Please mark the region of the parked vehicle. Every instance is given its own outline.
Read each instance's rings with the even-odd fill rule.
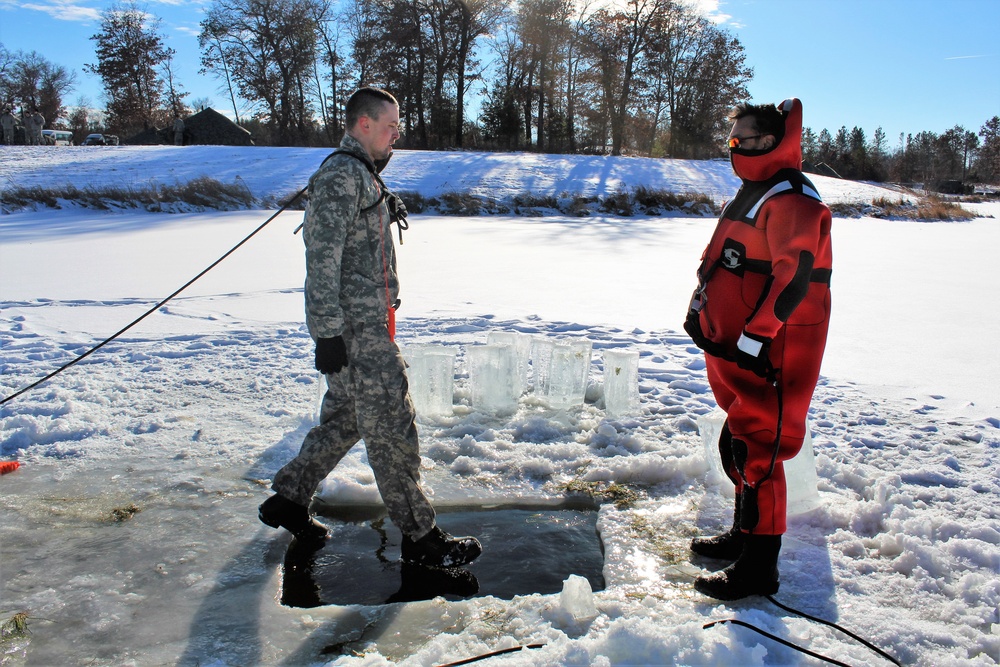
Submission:
[[[42,130],[43,138],[47,145],[64,146],[71,146],[73,136],[72,132],[64,130]]]
[[[96,133],[94,134],[89,134],[85,139],[81,145],[88,146],[101,146],[106,145],[105,138],[103,134]]]

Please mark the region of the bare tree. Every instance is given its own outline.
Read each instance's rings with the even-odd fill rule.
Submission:
[[[101,77],[107,102],[108,122],[111,128],[123,133],[130,133],[154,124],[156,111],[162,108],[164,83],[157,70],[170,56],[158,31],[160,19],[151,16],[134,4],[114,4],[102,13],[100,31],[90,38],[96,42],[97,64],[86,64],[84,69]]]
[[[196,98],[191,101],[191,107],[194,113],[203,111],[213,106],[213,102],[210,98],[206,97],[199,97],[201,98]]]
[[[644,74],[650,82],[645,91],[645,105],[650,111],[650,129],[647,148],[649,156],[654,153],[659,128],[664,121],[669,126],[677,115],[683,93],[682,89],[695,78],[689,71],[698,66],[697,58],[703,57],[695,46],[700,28],[700,16],[675,3],[669,3],[657,21],[650,50],[650,56],[644,64]],[[676,152],[679,139],[676,132],[670,130],[666,153],[671,156]]]
[[[13,109],[20,107],[23,115],[29,115],[37,108],[51,125],[65,112],[62,98],[72,90],[76,82],[76,75],[64,67],[50,62],[35,51],[26,53],[22,51],[14,53],[7,51],[0,46],[0,107]]]
[[[341,54],[340,47],[341,29],[345,17],[341,15],[333,15],[329,2],[324,2],[317,5],[318,14],[316,18],[318,45],[320,55],[314,65],[320,108],[328,141],[335,144],[339,135],[344,130],[339,110],[346,102],[344,87],[346,60]],[[325,91],[319,71],[320,62],[325,65],[327,72],[324,78],[329,84],[329,96]]]
[[[14,69],[16,57],[14,53],[6,49],[2,43],[0,43],[0,108],[7,109],[13,109],[15,106],[16,95],[14,81]]]
[[[436,146],[443,147],[452,135],[451,130],[454,122],[457,97],[446,88],[449,84],[453,86],[459,52],[458,45],[462,12],[460,8],[460,3],[455,0],[422,0],[423,16],[423,26],[425,30],[424,48],[427,49],[428,59],[431,66],[427,72],[430,98],[430,131]]]
[[[80,96],[77,100],[69,116],[69,128],[73,133],[77,143],[81,143],[85,136],[92,131],[93,124],[90,111],[92,104],[90,100],[84,96]]]
[[[485,101],[480,119],[486,139],[496,146],[510,149],[519,147],[523,127],[521,121],[520,98],[526,74],[523,64],[523,49],[512,15],[508,10],[504,15],[500,28],[490,39],[490,49],[494,57],[492,85],[487,88]]]
[[[556,81],[562,69],[561,53],[570,33],[569,22],[571,14],[571,3],[566,0],[529,0],[521,5],[519,13],[519,24],[524,45],[528,80],[529,97],[525,107],[527,128],[530,132],[530,122],[531,98],[535,103],[536,148],[544,151],[550,123]]]
[[[590,2],[585,2],[581,4],[576,4],[573,9],[575,13],[571,18],[571,24],[565,44],[565,86],[564,90],[566,105],[566,133],[568,141],[568,148],[571,153],[576,151],[576,112],[578,104],[579,69],[584,60],[581,45],[586,24],[589,18],[590,8]]]
[[[348,29],[353,38],[353,55],[357,68],[357,85],[376,85],[388,89],[399,99],[401,108],[401,122],[404,128],[403,144],[409,147],[430,147],[433,132],[430,127],[431,107],[426,102],[431,96],[434,61],[432,50],[428,45],[429,33],[426,5],[423,0],[355,0],[348,10]]]
[[[258,111],[275,135],[274,140],[281,145],[293,145],[307,142],[312,128],[313,65],[316,55],[316,17],[322,13],[317,0],[214,0],[201,24],[200,45],[203,50],[202,65],[208,71],[217,71],[226,62],[227,70],[241,97],[248,100],[259,100],[264,107]],[[222,53],[219,60],[212,57],[213,52]]]
[[[462,9],[458,0],[356,0],[352,11],[351,30],[362,38],[354,41],[354,53],[360,69],[359,84],[383,85],[400,100],[407,146],[438,147],[450,145],[454,136],[457,100],[457,65],[460,55]]]
[[[463,138],[465,122],[465,98],[469,84],[479,76],[468,71],[473,62],[476,43],[479,38],[493,31],[503,15],[505,7],[503,0],[458,0],[460,11],[460,17],[458,40],[458,52],[455,65],[456,73],[456,98],[455,145],[459,147],[463,146]]]
[[[353,46],[352,58],[356,72],[356,80],[358,87],[364,82],[370,81],[371,61],[375,56],[379,8],[374,3],[367,0],[351,0],[344,12],[344,21]]]
[[[738,40],[699,16],[690,26],[687,38],[679,38],[684,47],[676,64],[678,68],[670,78],[668,155],[675,157],[702,158],[718,155],[723,139],[728,131],[727,112],[735,104],[750,97],[746,87],[752,76],[752,69],[745,66],[745,52]]]
[[[202,24],[202,31],[199,35],[199,45],[202,50],[202,67],[198,73],[206,73],[211,68],[204,64],[207,60],[216,72],[221,68],[225,83],[225,89],[230,98],[236,123],[240,123],[239,109],[237,105],[235,92],[226,53],[222,48],[221,35],[216,35],[210,31],[217,27],[213,25],[206,26]]]
[[[610,121],[612,145],[612,154],[620,155],[624,145],[627,120],[635,98],[634,93],[640,82],[637,77],[650,46],[650,28],[660,15],[664,13],[670,4],[669,0],[628,0],[622,9],[605,8],[595,12],[588,24],[586,44],[592,59],[599,73],[604,105]]]
[[[188,115],[189,110],[183,99],[189,95],[189,92],[184,92],[176,78],[174,71],[174,64],[173,57],[176,53],[174,49],[168,48],[166,51],[166,58],[161,66],[161,70],[164,83],[166,103],[169,110],[173,117],[182,117]]]

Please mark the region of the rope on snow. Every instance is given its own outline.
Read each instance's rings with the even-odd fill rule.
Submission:
[[[78,363],[123,334],[167,303],[215,267],[248,241],[305,193],[307,188],[303,188],[278,210],[236,245],[189,281],[120,330],[111,336],[64,365],[40,379],[10,395],[0,400],[1,406],[42,384],[62,372]]]

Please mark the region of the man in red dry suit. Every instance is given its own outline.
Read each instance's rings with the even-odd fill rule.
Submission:
[[[699,280],[684,327],[705,354],[708,378],[717,402],[728,414],[718,445],[724,470],[737,488],[733,528],[719,536],[692,540],[691,551],[706,557],[735,561],[725,569],[696,579],[695,589],[714,598],[732,600],[752,595],[771,595],[779,590],[777,562],[786,522],[786,484],[783,463],[796,455],[803,443],[808,408],[819,374],[828,328],[830,310],[831,242],[831,214],[810,181],[801,172],[802,105],[798,99],[789,99],[778,105],[738,105],[729,116],[734,122],[728,141],[733,169],[743,182],[735,198],[725,206],[698,271]]]

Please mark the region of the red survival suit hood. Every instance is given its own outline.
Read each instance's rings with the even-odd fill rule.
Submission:
[[[731,162],[735,173],[744,181],[765,181],[782,169],[791,168],[801,171],[802,163],[801,137],[802,133],[802,104],[798,98],[790,98],[777,105],[784,118],[785,126],[783,134],[772,148],[764,150],[731,149]]]

